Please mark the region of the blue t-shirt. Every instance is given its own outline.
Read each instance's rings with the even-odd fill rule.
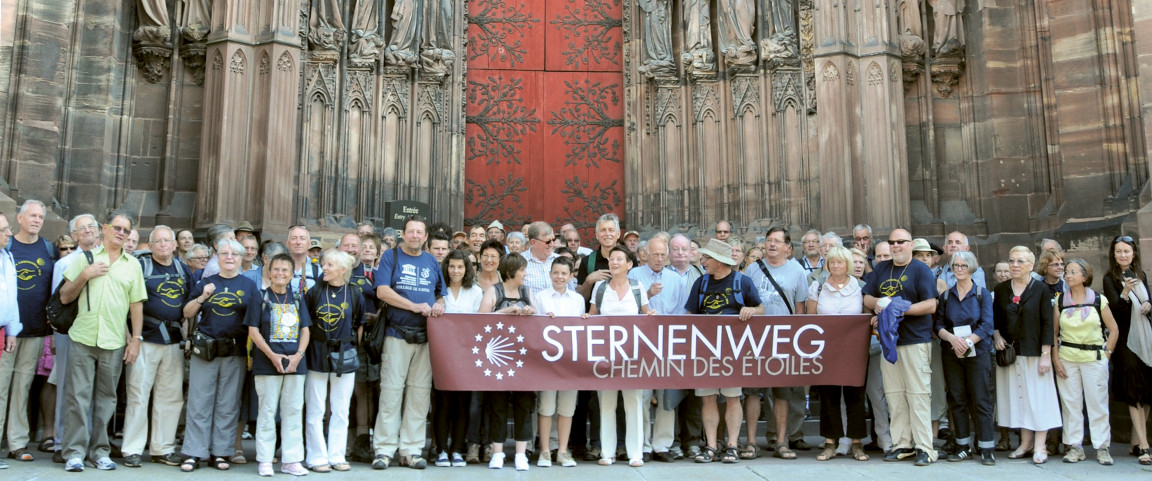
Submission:
[[[336,288],[322,281],[308,290],[304,298],[306,309],[312,322],[310,341],[305,356],[308,364],[314,372],[330,372],[330,367],[327,361],[330,352],[339,352],[350,348],[357,328],[363,324],[362,306],[364,305],[362,289],[346,284]]]
[[[864,294],[875,298],[890,297],[900,297],[914,304],[929,299],[937,298],[937,290],[936,279],[927,265],[920,261],[913,259],[904,267],[896,266],[889,260],[878,263],[873,271],[865,277]],[[930,342],[932,338],[933,315],[929,314],[917,316],[904,316],[898,327],[898,345],[909,345]]]
[[[431,254],[422,251],[418,256],[410,256],[398,247],[398,268],[394,264],[394,255],[386,253],[381,257],[381,262],[375,273],[375,286],[388,285],[401,296],[416,304],[425,303],[430,305],[443,295],[445,288],[439,265]],[[427,322],[425,317],[414,312],[397,308],[387,309],[387,319],[393,325],[426,328]],[[386,332],[391,337],[403,338],[399,332],[390,327]]]
[[[297,301],[297,297],[290,288],[284,295],[278,295],[269,288],[262,292],[260,315],[254,319],[245,317],[245,327],[258,327],[263,338],[273,353],[284,355],[294,355],[299,349],[300,332],[311,325],[307,309],[301,309],[303,303]],[[252,348],[252,375],[281,375],[261,349]],[[308,362],[306,358],[298,362],[296,371],[288,374],[301,375],[306,374]],[[254,320],[258,322],[250,324]]]
[[[215,285],[215,290],[211,297],[201,306],[197,330],[214,339],[231,338],[243,343],[247,336],[247,325],[255,325],[259,322],[261,297],[257,287],[249,278],[240,275],[227,279],[216,274],[205,278],[198,282],[189,294],[189,300],[193,301],[203,294],[204,286],[211,283]]]
[[[364,299],[366,302],[362,309],[365,315],[377,313],[378,307],[377,299],[375,294],[374,271],[370,270],[365,264],[360,264],[353,268],[349,283],[360,288],[362,291]]]
[[[52,291],[51,281],[56,258],[55,249],[50,247],[42,237],[31,244],[23,244],[13,235],[10,240],[9,249],[13,257],[17,280],[17,295],[20,317],[23,328],[17,338],[42,337],[52,333],[46,321],[45,310]]]
[[[182,271],[177,268],[178,259],[173,259],[171,265],[164,266],[152,260],[152,274],[144,278],[148,298],[143,304],[143,315],[162,321],[170,321],[164,326],[145,320],[142,333],[145,343],[165,344],[161,329],[167,329],[169,344],[179,342],[183,340],[179,324],[183,317],[183,306],[188,302],[188,294],[191,289],[190,270],[187,266],[181,264]],[[142,269],[147,261],[141,258]]]
[[[730,275],[718,280],[707,274],[696,279],[693,284],[685,304],[686,311],[690,314],[709,314],[738,315],[742,307],[757,307],[761,305],[761,301],[755,285],[748,277],[734,270]],[[737,276],[741,277],[739,290],[743,299],[743,305],[739,301],[734,284]]]

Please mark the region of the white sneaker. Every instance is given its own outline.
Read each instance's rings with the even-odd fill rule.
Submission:
[[[451,467],[451,462],[447,452],[439,452],[439,454],[435,464],[438,467]]]
[[[530,466],[526,453],[516,453],[514,460],[515,469],[518,471],[528,471]]]
[[[504,464],[505,454],[502,452],[498,453],[493,453],[489,465],[489,469],[502,469]]]
[[[560,462],[562,467],[573,467],[577,466],[577,464],[570,452],[566,451],[564,452],[558,453],[557,457]]]
[[[551,455],[550,451],[542,451],[538,457],[537,467],[551,467],[552,464],[551,459]]]

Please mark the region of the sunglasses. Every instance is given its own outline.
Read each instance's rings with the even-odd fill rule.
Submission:
[[[1134,243],[1134,239],[1132,237],[1128,236],[1118,236],[1113,240],[1113,244],[1120,242],[1130,243],[1130,244]]]
[[[901,245],[909,243],[913,242],[911,241],[913,240],[903,239],[898,239],[892,240],[891,238],[888,242],[888,243],[894,245]]]
[[[63,252],[64,251],[73,251],[77,248],[74,246],[62,246],[57,249]]]

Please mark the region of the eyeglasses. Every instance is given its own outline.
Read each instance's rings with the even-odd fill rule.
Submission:
[[[716,230],[715,232],[718,234],[728,234],[732,232],[729,230]]]
[[[9,234],[13,233],[12,232],[12,230],[10,226],[6,226],[2,228],[0,228],[0,233]]]
[[[98,225],[94,224],[88,224],[90,225],[78,226],[74,229],[78,232],[83,231],[90,231],[88,232],[94,231],[98,229]]]
[[[220,252],[216,254],[219,256],[217,257],[241,257],[243,254],[232,252]]]
[[[482,255],[479,259],[486,261],[498,261],[500,260],[500,256],[498,255]]]
[[[765,244],[785,244],[785,241],[774,239],[765,239]]]
[[[1021,265],[1031,263],[1026,259],[1011,259],[1007,262],[1012,265]]]
[[[901,245],[905,244],[913,242],[911,241],[913,240],[905,239],[890,239],[889,238],[888,243],[894,245]]]
[[[861,237],[854,237],[854,240],[857,241],[865,241],[870,240],[873,238],[870,236],[865,236]]]
[[[109,227],[114,231],[121,234],[129,234],[131,231],[131,229],[127,227],[112,225],[107,226]]]
[[[966,264],[953,264],[952,266],[953,270],[968,270],[969,266]]]
[[[205,256],[199,256],[197,257],[190,257],[186,259],[189,261],[193,261],[200,262],[207,261],[209,257]]]
[[[1063,266],[1066,265],[1062,262],[1050,262],[1048,265],[1050,267]]]

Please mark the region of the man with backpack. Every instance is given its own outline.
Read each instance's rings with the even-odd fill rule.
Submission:
[[[685,308],[688,314],[737,315],[743,321],[747,321],[751,316],[763,314],[764,309],[754,283],[735,268],[737,264],[731,255],[733,249],[729,244],[712,238],[708,244],[699,250],[706,273],[694,282],[687,298]],[[719,417],[717,395],[724,395],[727,399],[725,419],[728,430],[728,441],[720,457],[724,463],[735,463],[739,461],[738,451],[739,427],[743,421],[743,413],[740,402],[742,388],[737,386],[722,388],[696,389],[694,394],[702,399],[702,414],[706,446],[695,458],[696,463],[710,463],[717,457]]]
[[[142,453],[149,430],[148,419],[149,398],[152,398],[151,435],[148,444],[153,462],[178,466],[182,460],[176,449],[175,439],[183,401],[184,357],[182,347],[184,338],[181,330],[182,310],[190,290],[190,269],[173,256],[176,246],[174,230],[160,224],[154,228],[148,238],[152,251],[139,256],[148,298],[143,305],[143,339],[137,361],[126,366],[126,406],[122,449],[125,467],[140,467]]]

